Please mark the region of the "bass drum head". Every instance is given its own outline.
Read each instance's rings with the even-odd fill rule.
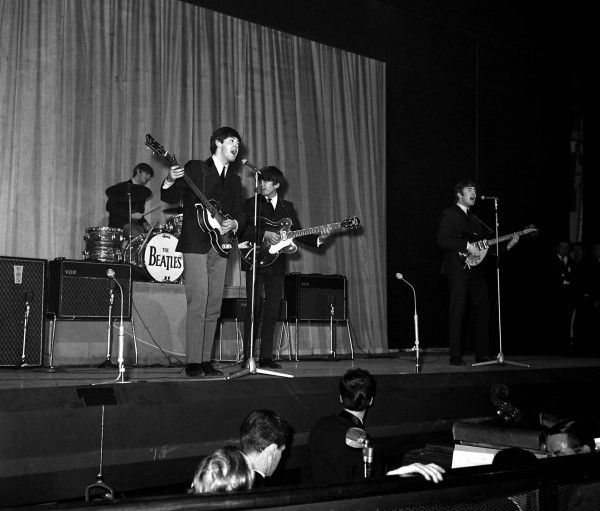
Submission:
[[[152,279],[157,282],[168,282],[173,283],[178,282],[184,271],[183,262],[183,254],[175,250],[179,239],[168,233],[161,233],[152,237],[145,246],[143,252],[143,266],[145,270]]]

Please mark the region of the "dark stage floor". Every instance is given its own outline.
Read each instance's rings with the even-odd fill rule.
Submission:
[[[130,492],[189,482],[200,459],[223,445],[238,442],[240,422],[251,410],[263,408],[273,409],[288,419],[295,432],[278,471],[283,474],[297,473],[305,458],[308,433],[317,418],[339,411],[338,380],[348,368],[361,367],[377,376],[378,388],[375,403],[367,415],[367,427],[371,435],[382,442],[390,459],[400,459],[415,446],[415,437],[425,442],[440,435],[451,439],[452,424],[467,419],[497,417],[497,409],[490,399],[490,387],[501,382],[511,390],[507,400],[525,414],[554,413],[572,418],[582,412],[590,412],[589,399],[596,391],[600,377],[600,359],[587,357],[530,356],[507,356],[506,363],[472,367],[473,357],[465,357],[466,367],[449,366],[447,351],[421,353],[421,372],[415,375],[415,361],[413,352],[402,352],[389,356],[322,359],[282,360],[281,372],[289,377],[266,374],[249,374],[239,378],[225,379],[240,368],[234,364],[218,363],[226,378],[189,379],[180,367],[125,367],[125,383],[120,382],[118,368],[60,367],[54,372],[42,367],[0,368],[0,501],[5,505],[21,505],[82,498],[84,488],[96,480],[102,446],[104,478],[119,492]],[[525,367],[507,362],[530,365]]]
[[[297,378],[327,377],[340,376],[349,369],[359,367],[367,370],[376,375],[408,375],[415,374],[416,365],[413,353],[400,352],[385,356],[357,356],[353,361],[347,356],[326,359],[308,358],[296,361],[285,358],[279,361],[283,368],[275,371]],[[600,367],[600,358],[539,355],[513,356],[505,355],[504,362],[480,366],[472,366],[475,362],[474,357],[465,356],[466,367],[449,366],[447,353],[443,351],[421,352],[420,363],[420,374],[471,374],[476,372],[507,371],[527,370],[522,365],[527,365],[531,371]],[[118,368],[103,368],[84,366],[61,366],[52,370],[44,367],[0,368],[0,389],[94,385],[120,383],[121,379]],[[215,366],[224,372],[224,378],[204,378],[192,379],[186,376],[182,367],[132,366],[125,366],[124,381],[132,383],[190,382],[196,383],[223,380],[240,370],[239,366],[226,362],[215,362]],[[269,374],[248,374],[243,379],[266,379],[279,377]]]

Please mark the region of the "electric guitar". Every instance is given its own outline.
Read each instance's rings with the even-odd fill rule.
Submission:
[[[217,201],[213,199],[208,200],[186,173],[182,176],[184,180],[200,201],[195,204],[197,211],[197,220],[201,229],[205,232],[209,234],[211,244],[215,250],[223,256],[227,256],[233,247],[235,236],[232,231],[224,232],[222,225],[226,219],[231,219],[230,216],[221,212],[220,207]],[[166,159],[171,167],[179,165],[174,155],[169,153],[149,134],[147,134],[145,145],[149,147],[153,152],[162,156]]]
[[[278,233],[282,238],[278,243],[272,244],[265,240],[257,246],[256,253],[256,263],[257,267],[264,267],[273,263],[281,253],[290,254],[297,251],[297,246],[293,241],[294,238],[304,236],[310,234],[322,234],[329,228],[330,232],[340,229],[356,229],[360,224],[360,220],[356,216],[344,219],[342,222],[323,225],[295,231],[290,231],[292,222],[288,217],[276,222],[271,221],[263,217],[259,218],[261,225],[265,230]],[[238,243],[238,248],[243,259],[249,264],[253,265],[253,247],[251,242]]]
[[[474,233],[464,233],[458,237],[465,240],[474,245],[479,252],[476,254],[471,254],[467,251],[458,253],[465,264],[465,268],[470,268],[476,266],[482,262],[488,251],[490,246],[509,240],[515,235],[521,236],[531,234],[536,234],[540,231],[531,224],[523,230],[499,237],[498,240],[494,239],[486,239]]]

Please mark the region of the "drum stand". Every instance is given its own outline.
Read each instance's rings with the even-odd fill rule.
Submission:
[[[232,379],[250,374],[265,374],[283,377],[293,378],[293,375],[280,372],[257,368],[253,355],[254,345],[254,332],[255,310],[255,296],[256,290],[255,286],[256,280],[256,254],[258,245],[258,191],[260,172],[256,170],[255,175],[254,206],[254,244],[252,250],[252,280],[251,303],[251,314],[250,337],[249,356],[246,363],[246,367],[228,376],[227,379]]]

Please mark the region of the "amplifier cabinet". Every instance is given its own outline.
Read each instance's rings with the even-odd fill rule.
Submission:
[[[291,273],[285,276],[284,293],[287,304],[287,313],[288,319],[296,319],[300,321],[330,321],[333,312],[333,321],[346,321],[347,317],[346,308],[346,277],[341,275],[328,275]]]
[[[37,366],[43,365],[44,321],[47,275],[47,260],[37,259],[9,257],[0,257],[0,327],[2,334],[0,338],[0,366],[18,366],[22,365]]]
[[[49,286],[48,311],[56,315],[56,319],[89,320],[99,320],[108,318],[110,299],[110,288],[111,280],[107,275],[107,270],[112,269],[115,273],[115,279],[120,285],[114,285],[114,297],[112,309],[112,318],[119,318],[121,314],[121,288],[123,293],[123,318],[131,319],[132,289],[132,266],[127,263],[110,263],[91,261],[80,261],[61,259],[57,259],[49,262]]]

